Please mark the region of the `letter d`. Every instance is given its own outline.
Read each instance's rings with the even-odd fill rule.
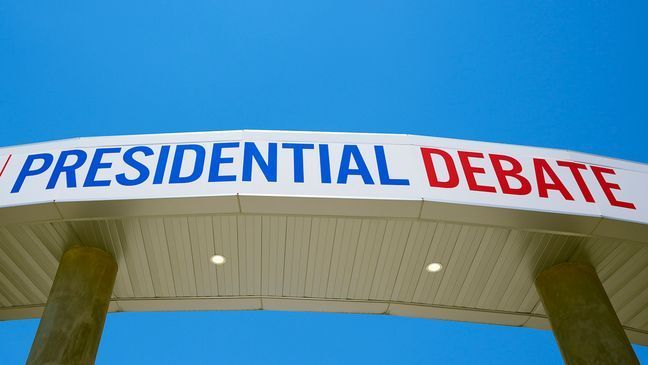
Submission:
[[[457,170],[451,155],[445,151],[439,149],[429,148],[421,148],[421,151],[423,160],[428,178],[429,184],[431,187],[450,188],[454,188],[458,186],[459,182],[459,178],[457,172]],[[448,172],[448,181],[439,181],[432,158],[431,154],[435,154],[443,158]]]

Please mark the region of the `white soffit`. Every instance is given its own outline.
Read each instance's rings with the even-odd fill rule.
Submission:
[[[218,132],[85,138],[1,148],[0,156],[0,320],[40,316],[62,252],[73,244],[96,246],[112,253],[120,264],[110,311],[263,309],[388,314],[545,328],[547,321],[533,284],[536,273],[559,262],[580,261],[594,265],[622,322],[634,342],[648,345],[648,169],[647,165],[567,151],[405,135],[263,131]],[[444,268],[436,274],[424,270],[430,262],[440,262]],[[208,259],[216,253],[227,257],[224,265],[213,265]]]

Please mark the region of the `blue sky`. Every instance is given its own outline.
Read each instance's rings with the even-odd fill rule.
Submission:
[[[280,1],[88,1],[46,2],[0,0],[0,146],[79,136],[234,129],[275,129],[407,133],[572,149],[648,163],[648,97],[647,2],[577,1]],[[560,357],[550,332],[392,317],[261,312],[217,313],[117,314],[109,316],[98,363],[203,363],[221,358],[237,363],[366,363],[420,363],[438,359],[447,363],[559,363]],[[28,351],[37,321],[0,322],[0,350],[4,363],[20,363]],[[637,349],[644,361],[648,361],[648,348]]]

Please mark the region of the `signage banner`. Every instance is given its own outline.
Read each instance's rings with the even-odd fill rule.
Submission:
[[[50,202],[58,202],[235,195],[263,195],[301,197],[420,200],[602,217],[648,224],[648,165],[567,151],[428,137],[401,135],[257,131],[215,132],[83,138],[4,148],[0,149],[0,207]]]

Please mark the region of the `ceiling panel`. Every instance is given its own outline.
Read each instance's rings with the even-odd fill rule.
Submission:
[[[262,216],[237,216],[238,231],[238,235],[237,239],[238,243],[239,279],[240,295],[259,295],[261,292],[261,248],[262,226]]]
[[[451,254],[449,260],[443,262],[447,263],[444,270],[441,270],[444,274],[432,303],[450,306],[454,304],[469,271],[480,243],[487,228],[478,226],[463,226],[460,230]]]
[[[424,268],[428,262],[426,261],[428,253],[434,237],[437,224],[433,222],[415,221],[412,225],[403,254],[402,260],[396,280],[391,299],[396,301],[409,302],[413,300],[414,293],[420,278],[424,273]]]
[[[480,297],[483,293],[488,280],[501,254],[511,230],[500,228],[488,227],[484,232],[480,241],[476,243],[477,249],[463,284],[455,301],[454,305],[462,307],[476,307]]]
[[[114,294],[117,297],[133,297],[135,294],[131,280],[132,278],[126,258],[124,250],[122,246],[123,243],[118,232],[117,225],[118,222],[114,221],[104,221],[98,222],[97,228],[106,248],[116,259],[118,266],[118,271],[115,283]]]
[[[325,297],[327,288],[336,226],[336,218],[325,218],[315,217],[312,221],[310,234],[304,295],[307,297]]]
[[[262,263],[261,261],[262,294],[272,296],[281,296],[283,292],[284,270],[284,265],[286,246],[287,218],[280,216],[264,216],[262,219],[262,230],[263,228],[261,253]]]
[[[214,231],[212,223],[212,217],[206,216],[192,216],[187,218],[187,222],[189,233],[189,237],[193,261],[193,265],[195,278],[196,292],[198,296],[219,296],[219,287],[217,273],[217,266],[210,263],[210,259],[214,254],[221,253],[215,250],[214,237]]]
[[[571,236],[494,227],[405,219],[239,214],[124,218],[38,223],[0,227],[0,319],[13,307],[19,313],[41,313],[26,306],[43,306],[61,255],[72,244],[81,244],[102,248],[114,255],[119,265],[113,300],[123,309],[168,308],[231,308],[223,302],[209,304],[208,297],[237,303],[247,297],[262,308],[264,297],[271,309],[277,303],[300,303],[297,307],[331,310],[345,308],[350,311],[361,311],[369,304],[377,304],[381,312],[391,312],[389,306],[410,305],[413,313],[434,313],[457,309],[460,316],[482,318],[486,321],[515,314],[515,324],[527,316],[543,316],[544,312],[533,283],[539,272],[558,263],[572,261],[591,263],[595,268],[623,324],[637,333],[648,332],[648,247],[643,244],[599,237]],[[429,273],[424,269],[430,262],[441,262],[445,268],[437,273]],[[210,256],[221,253],[227,260],[223,266],[211,264]]]
[[[331,259],[331,264],[327,286],[326,297],[333,298],[349,298],[349,286],[360,235],[362,220],[358,219],[348,219],[338,218],[336,221],[336,228]]]
[[[29,252],[28,247],[31,248],[37,243],[33,242],[20,242],[6,229],[0,227],[0,242],[3,249],[0,253],[1,258],[0,265],[6,269],[5,275],[11,279],[19,279],[19,283],[18,287],[22,289],[31,302],[44,300],[49,292],[55,273],[46,271],[43,266],[44,263],[38,262]]]
[[[284,269],[284,281],[283,296],[300,297],[304,296],[304,292],[306,283],[306,270],[309,254],[309,245],[311,234],[311,229],[312,219],[309,217],[287,217]]]
[[[197,294],[194,266],[194,260],[192,252],[191,238],[189,230],[188,219],[185,217],[169,217],[163,219],[164,230],[166,234],[174,285],[177,296],[196,296]]]
[[[432,241],[425,260],[426,263],[436,262],[445,264],[447,268],[451,256],[463,226],[457,224],[439,223],[436,228]],[[419,278],[417,286],[414,293],[413,302],[424,303],[434,303],[434,301],[447,270],[442,270],[436,275],[425,275],[423,270]]]
[[[349,297],[353,299],[369,299],[371,290],[371,286],[379,257],[381,246],[387,225],[387,221],[380,219],[363,219],[361,226],[349,287]]]
[[[156,297],[163,297],[176,296],[175,286],[171,264],[170,256],[166,233],[164,225],[164,219],[159,217],[149,218],[138,218],[138,225],[141,231],[142,240],[144,245],[153,283],[154,291]]]
[[[390,220],[387,224],[380,247],[380,251],[374,274],[371,283],[370,299],[377,300],[388,300],[391,298],[397,276],[403,257],[405,246],[407,242],[411,227],[411,221],[399,220]]]
[[[214,254],[220,254],[227,258],[227,264],[216,266],[216,275],[218,282],[218,290],[220,295],[227,296],[240,295],[240,279],[238,233],[238,221],[236,216],[214,216],[212,221],[214,244]]]

